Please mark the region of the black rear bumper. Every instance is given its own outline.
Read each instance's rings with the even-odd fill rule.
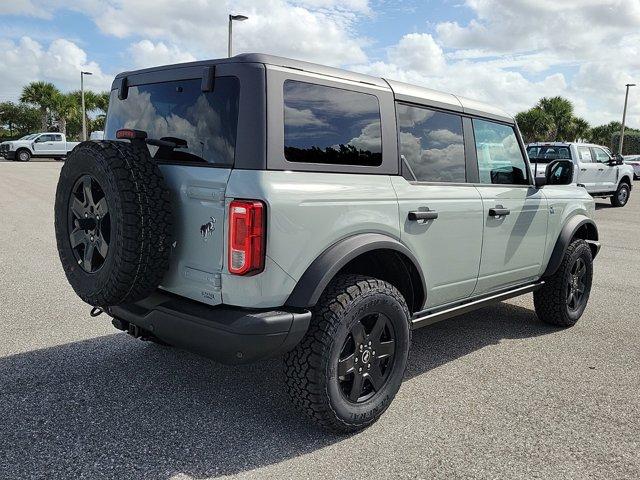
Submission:
[[[114,326],[131,331],[130,325],[134,325],[142,336],[152,336],[176,347],[211,358],[221,363],[232,364],[248,363],[276,356],[292,349],[302,339],[308,328],[311,317],[311,311],[299,309],[255,310],[223,306],[213,307],[189,300],[164,294],[158,292],[143,301],[133,304],[107,308],[107,313],[114,317]]]

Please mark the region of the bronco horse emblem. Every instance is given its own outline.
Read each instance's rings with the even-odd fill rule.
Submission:
[[[207,241],[208,237],[210,237],[215,230],[215,225],[216,221],[214,217],[210,217],[210,221],[204,224],[200,227],[200,232],[202,237],[205,242]]]

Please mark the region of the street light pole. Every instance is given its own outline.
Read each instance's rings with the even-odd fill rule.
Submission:
[[[85,141],[87,140],[86,116],[85,102],[84,87],[84,83],[83,79],[84,75],[92,75],[92,72],[85,71],[81,71],[81,92],[82,114],[82,140]]]
[[[624,106],[621,131],[619,147],[619,152],[618,150],[619,155],[622,155],[625,128],[626,116],[629,92],[629,88],[637,84],[626,84],[626,90]]]
[[[228,57],[232,57],[233,52],[232,43],[232,35],[233,21],[244,21],[248,19],[248,17],[243,15],[233,15],[229,14],[228,33]]]

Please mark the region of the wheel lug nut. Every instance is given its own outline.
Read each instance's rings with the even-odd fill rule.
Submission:
[[[370,340],[368,343],[368,346],[371,346],[372,344],[372,343]]]
[[[371,367],[371,365],[369,364],[367,364],[367,368],[370,369]]]
[[[360,345],[359,350],[362,351],[363,351],[363,345]]]
[[[355,358],[355,363],[358,363],[358,357]]]
[[[363,372],[362,371],[362,367],[361,367],[358,369],[359,373]]]
[[[88,216],[88,214],[86,211],[85,213],[85,218],[89,217]]]
[[[376,353],[374,350],[372,353],[375,357]]]

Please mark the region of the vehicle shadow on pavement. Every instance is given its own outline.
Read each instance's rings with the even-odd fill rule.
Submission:
[[[412,345],[405,379],[419,375],[487,346],[497,344],[506,339],[530,338],[553,333],[562,329],[545,324],[539,320],[534,310],[507,303],[499,303],[456,318],[451,319],[417,330],[413,332]]]
[[[196,478],[233,474],[269,465],[322,448],[344,439],[315,428],[294,410],[284,392],[280,363],[278,359],[247,366],[224,366],[185,352],[132,339],[124,333],[107,336],[1,358],[0,367],[0,478],[60,477],[73,478],[80,476],[137,479],[167,479],[180,473]],[[539,322],[532,311],[518,306],[499,304],[462,317],[415,331],[407,376],[414,377],[505,338],[526,338],[556,331]]]
[[[607,209],[615,208],[612,204],[608,203],[602,203],[596,202],[595,204],[595,208],[596,210]]]

